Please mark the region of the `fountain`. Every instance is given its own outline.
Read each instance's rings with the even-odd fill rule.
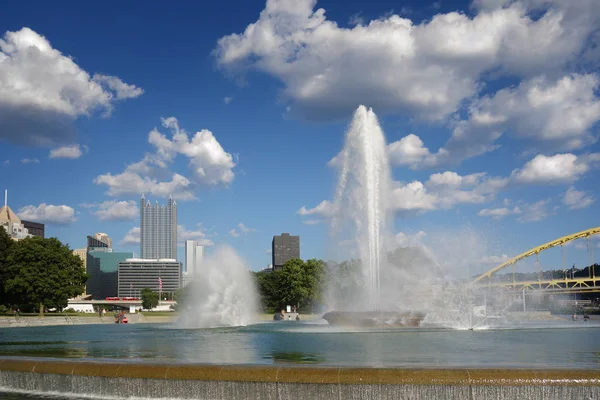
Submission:
[[[344,146],[338,160],[340,170],[334,206],[335,214],[332,224],[332,233],[335,235],[342,231],[351,233],[351,237],[359,251],[362,269],[362,277],[365,283],[354,296],[357,300],[349,311],[333,311],[325,314],[323,318],[332,324],[367,326],[393,326],[397,327],[418,326],[424,315],[420,313],[400,312],[393,310],[382,311],[384,307],[390,307],[389,301],[382,304],[382,270],[386,280],[389,267],[385,259],[384,244],[387,238],[391,236],[390,223],[393,217],[390,205],[392,181],[385,137],[374,111],[361,105],[355,112],[349,128],[346,133]]]
[[[190,297],[186,299],[180,318],[176,323],[183,328],[207,328],[225,326],[244,326],[253,322],[258,309],[258,298],[252,277],[243,259],[238,255],[234,249],[228,246],[219,246],[212,255],[203,261],[201,277],[193,277],[187,288]]]

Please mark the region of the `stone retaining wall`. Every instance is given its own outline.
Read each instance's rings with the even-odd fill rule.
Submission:
[[[0,390],[86,394],[124,398],[129,397],[199,399],[267,399],[271,400],[298,399],[351,399],[355,400],[370,399],[461,399],[578,399],[600,399],[600,371],[567,370],[453,369],[396,369],[270,366],[232,366],[66,361],[54,361],[42,359],[26,359],[0,358]]]

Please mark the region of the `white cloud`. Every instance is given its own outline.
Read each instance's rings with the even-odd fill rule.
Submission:
[[[239,230],[244,233],[256,232],[256,229],[254,228],[247,227],[245,224],[241,223],[240,223],[237,225]]]
[[[388,146],[388,152],[391,165],[398,165],[402,166],[406,165],[415,167],[423,163],[428,158],[432,156],[429,149],[425,147],[421,139],[412,133],[398,141],[390,143]]]
[[[124,172],[115,175],[108,173],[99,176],[94,179],[94,183],[108,186],[107,194],[112,196],[131,195],[138,195],[142,193],[148,193],[158,196],[164,197],[172,194],[176,200],[190,200],[195,198],[194,192],[199,185],[227,185],[231,183],[235,176],[233,169],[236,165],[231,154],[224,151],[222,147],[210,131],[206,130],[199,131],[190,139],[185,131],[180,128],[176,117],[162,119],[163,126],[172,130],[172,140],[154,129],[149,133],[148,141],[157,149],[155,154],[146,154],[141,161],[128,165]],[[189,159],[189,167],[193,174],[192,180],[178,173],[171,173],[168,168],[176,159],[178,155],[183,155]]]
[[[522,214],[517,219],[517,221],[522,222],[537,222],[548,217],[553,214],[556,210],[556,208],[550,210],[549,207],[550,200],[541,200],[537,202],[532,204],[525,204],[521,207],[522,209]]]
[[[516,206],[512,208],[505,207],[499,208],[483,209],[479,211],[477,215],[483,217],[490,217],[494,219],[500,219],[510,215],[521,214],[522,210]]]
[[[228,184],[232,182],[235,176],[232,170],[236,165],[231,154],[224,151],[222,147],[211,132],[205,129],[198,132],[189,139],[186,132],[180,128],[177,119],[173,117],[162,119],[162,123],[165,128],[171,129],[172,133],[172,141],[155,129],[150,132],[148,142],[157,148],[157,154],[165,160],[170,161],[179,154],[185,155],[190,161],[189,165],[198,180],[202,183],[211,185],[224,184]]]
[[[413,168],[420,168],[459,162],[491,151],[497,148],[496,140],[506,132],[534,147],[549,150],[568,150],[579,149],[598,140],[591,132],[593,127],[600,119],[600,99],[595,95],[600,86],[600,79],[594,74],[582,75],[574,74],[561,77],[551,82],[543,76],[524,81],[518,87],[501,89],[492,96],[485,96],[474,101],[468,108],[469,118],[455,123],[451,137],[444,146],[435,153],[431,153],[418,136],[410,135],[389,145],[391,160],[399,165],[409,165]]]
[[[39,163],[39,159],[35,158],[30,159],[26,158],[19,161],[23,164],[34,163]]]
[[[394,181],[390,196],[391,207],[396,211],[404,213],[421,213],[438,209],[449,209],[458,204],[478,204],[488,202],[494,199],[497,193],[508,185],[509,181],[507,178],[489,177],[484,173],[479,173],[462,176],[451,170],[441,173],[432,174],[425,183],[416,180],[408,183]],[[333,217],[335,213],[335,205],[328,200],[324,200],[314,208],[301,207],[296,213],[303,216],[319,217],[303,221],[306,224],[314,224],[325,221]]]
[[[10,160],[6,160],[3,162],[5,165],[9,165],[10,164]]]
[[[414,234],[409,234],[402,232],[397,233],[395,236],[395,244],[402,247],[418,245],[422,244],[420,239],[427,235],[424,231],[419,231]]]
[[[437,208],[436,204],[437,200],[436,196],[428,192],[422,182],[418,181],[414,181],[406,184],[399,183],[398,182],[392,192],[392,200],[395,208],[400,211],[420,212],[433,210]]]
[[[68,224],[75,221],[75,210],[71,207],[64,205],[53,205],[42,203],[39,206],[29,205],[23,207],[19,209],[18,214],[20,218],[25,220],[49,224]]]
[[[223,100],[226,105],[230,104],[233,100],[234,99],[233,96],[225,96]]]
[[[196,241],[200,243],[200,245],[206,246],[210,246],[215,245],[213,241],[207,238],[207,234],[202,227],[202,224],[197,224],[195,230],[188,230],[182,225],[178,225],[177,235],[180,242],[184,242],[187,240],[192,240]]]
[[[565,193],[563,199],[563,203],[568,206],[569,209],[580,209],[585,208],[589,206],[595,202],[595,198],[591,195],[583,191],[577,191],[574,187],[570,187]]]
[[[228,233],[233,237],[238,237],[243,233],[248,233],[254,232],[258,231],[254,228],[247,227],[244,223],[239,223],[236,228],[231,229]]]
[[[132,245],[139,244],[140,242],[140,238],[141,232],[140,227],[132,227],[126,234],[124,238],[121,242],[121,244],[126,245]]]
[[[94,183],[108,186],[108,190],[106,194],[111,196],[134,195],[138,195],[144,193],[149,193],[159,197],[166,197],[171,194],[175,200],[193,200],[195,197],[191,191],[192,184],[190,180],[180,174],[174,173],[170,181],[162,181],[146,176],[143,177],[136,173],[126,170],[125,172],[115,175],[109,173],[98,176],[94,179]]]
[[[135,86],[127,85],[116,77],[97,75],[93,78],[76,64],[72,58],[53,48],[47,39],[29,28],[25,27],[15,32],[6,32],[0,43],[0,118],[3,122],[3,128],[0,132],[0,138],[20,144],[39,146],[52,146],[72,143],[75,139],[74,119],[83,116],[91,116],[96,110],[104,111],[105,115],[110,113],[116,101],[125,98],[139,96],[143,91]]]
[[[93,80],[98,83],[103,84],[109,89],[115,92],[116,96],[114,97],[118,100],[133,98],[138,97],[144,93],[143,89],[137,87],[133,85],[126,84],[118,78],[113,76],[108,76],[100,74],[94,74]]]
[[[82,146],[75,144],[76,145],[64,146],[50,150],[49,158],[53,159],[54,158],[59,158],[76,159],[80,158],[83,153],[83,150],[87,149],[84,145],[83,149]]]
[[[97,209],[91,212],[101,220],[110,221],[134,220],[139,216],[139,212],[137,202],[133,201],[117,201],[112,200],[108,201],[105,201],[99,204],[92,204],[90,208],[95,208]]]
[[[533,184],[546,184],[567,183],[572,182],[577,180],[592,167],[596,166],[600,160],[600,153],[595,153],[584,156],[579,156],[569,153],[564,153],[551,156],[538,155],[528,162],[522,168],[513,171],[511,177],[516,183]]]
[[[214,53],[221,68],[232,72],[261,71],[278,79],[284,83],[283,98],[291,102],[290,111],[313,119],[341,117],[350,114],[358,104],[368,104],[383,114],[387,112],[401,113],[432,120],[443,119],[457,111],[463,101],[476,95],[487,72],[493,70],[496,76],[508,75],[527,78],[543,73],[552,74],[566,67],[581,54],[593,51],[585,46],[599,25],[600,6],[597,1],[524,1],[498,2],[492,7],[490,1],[477,8],[472,16],[455,12],[435,15],[432,19],[416,24],[409,19],[393,14],[347,29],[326,18],[324,9],[315,9],[316,0],[269,0],[257,21],[247,26],[243,33],[225,36],[219,39]]]
[[[325,217],[332,217],[335,213],[335,205],[328,200],[324,200],[316,206],[312,208],[307,208],[303,205],[297,212],[297,214],[304,216],[317,215]]]

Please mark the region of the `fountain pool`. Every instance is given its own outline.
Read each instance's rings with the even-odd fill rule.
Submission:
[[[566,319],[551,321],[527,321],[510,323],[510,329],[500,327],[470,331],[461,331],[431,327],[407,328],[403,330],[367,329],[352,330],[327,325],[323,320],[260,323],[242,327],[203,329],[179,329],[167,324],[92,325],[54,326],[0,329],[0,357],[39,357],[106,360],[123,362],[138,361],[215,364],[257,364],[261,365],[306,364],[325,366],[403,367],[429,368],[449,367],[456,368],[485,368],[500,367],[523,368],[589,368],[600,369],[600,349],[596,339],[600,333],[600,321],[570,321]]]

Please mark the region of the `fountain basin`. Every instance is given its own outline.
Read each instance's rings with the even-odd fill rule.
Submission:
[[[45,393],[104,396],[118,398],[227,399],[231,400],[256,398],[275,399],[308,399],[352,398],[357,400],[374,398],[383,399],[414,398],[499,399],[537,398],[552,399],[588,399],[600,397],[600,371],[588,370],[550,370],[500,369],[478,370],[456,369],[406,369],[258,366],[196,365],[63,361],[55,361],[36,359],[4,359],[0,360],[0,392]]]
[[[376,327],[383,328],[388,327],[392,328],[419,327],[426,315],[421,313],[386,311],[371,311],[359,312],[337,311],[325,313],[322,318],[326,320],[330,325],[352,327]]]

